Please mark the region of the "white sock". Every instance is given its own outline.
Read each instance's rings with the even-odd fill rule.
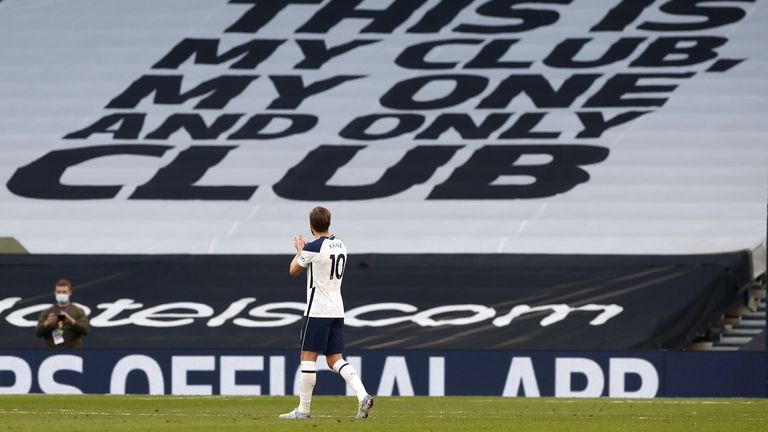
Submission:
[[[300,405],[299,403],[298,411],[305,413],[309,413],[313,390],[316,383],[316,361],[301,361],[301,373],[299,383],[299,387]]]
[[[360,378],[358,373],[355,369],[354,366],[342,359],[333,364],[333,370],[340,374],[344,378],[346,382],[356,393],[358,400],[362,401],[368,394]]]

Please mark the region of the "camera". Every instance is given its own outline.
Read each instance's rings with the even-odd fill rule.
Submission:
[[[58,321],[64,321],[65,319],[65,315],[63,314],[58,314],[57,317]]]

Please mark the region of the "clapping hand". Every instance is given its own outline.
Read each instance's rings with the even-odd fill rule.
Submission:
[[[297,234],[293,236],[294,246],[298,254],[299,253],[300,253],[303,249],[307,242],[301,235]]]

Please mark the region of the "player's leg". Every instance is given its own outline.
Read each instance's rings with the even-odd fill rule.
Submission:
[[[321,318],[311,318],[305,317],[302,327],[302,331],[300,345],[301,349],[300,356],[301,364],[299,382],[299,406],[290,412],[279,416],[283,419],[310,418],[312,393],[316,383],[316,362],[319,352],[325,352],[327,337],[329,330],[329,322]]]
[[[363,384],[358,373],[352,364],[346,361],[341,353],[326,354],[329,367],[341,375],[350,387],[355,391],[358,401],[357,418],[367,418],[370,410],[374,404],[374,398],[368,393]]]
[[[326,353],[326,359],[328,366],[336,372],[340,374],[347,383],[355,392],[359,402],[357,416],[359,418],[368,418],[368,412],[373,406],[374,401],[365,388],[359,375],[355,368],[343,358],[344,341],[343,336],[343,318],[335,319],[330,330],[328,346],[328,350]]]
[[[280,419],[292,419],[311,418],[311,402],[313,390],[316,382],[316,366],[317,352],[301,351],[301,364],[299,382],[299,404],[297,408],[287,413],[279,415]]]
[[[300,367],[299,388],[299,394],[300,402],[297,410],[304,413],[311,413],[311,401],[316,381],[317,372],[316,363],[319,352],[303,350],[300,357],[301,363]]]

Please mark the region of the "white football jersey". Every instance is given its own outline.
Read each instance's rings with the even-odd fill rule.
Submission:
[[[297,260],[299,265],[307,269],[307,305],[304,315],[309,317],[344,318],[344,308],[341,293],[341,285],[347,259],[347,248],[341,240],[333,236],[327,237],[321,237],[314,241],[306,244]]]

